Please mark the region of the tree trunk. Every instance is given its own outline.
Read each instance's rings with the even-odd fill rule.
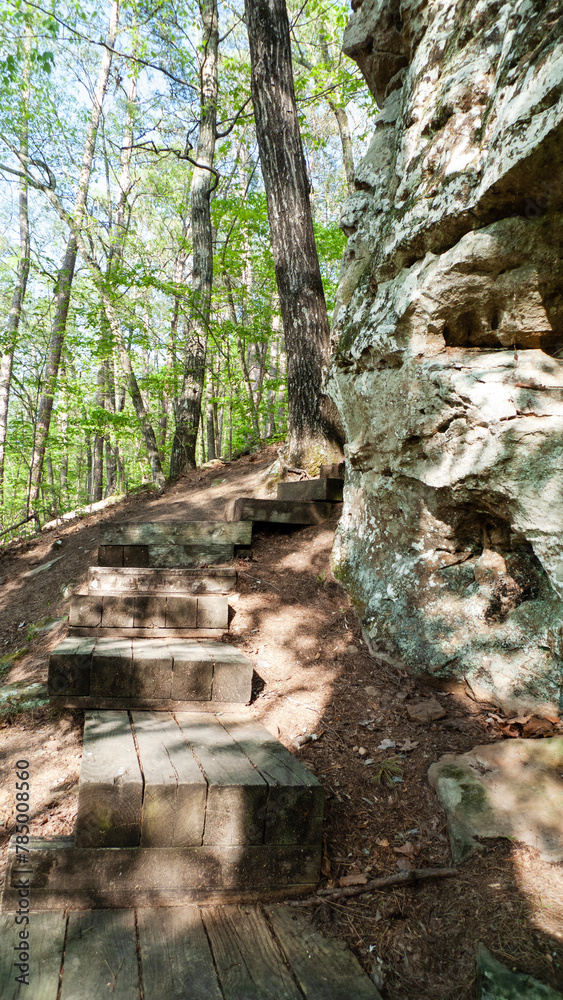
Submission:
[[[113,0],[107,37],[94,94],[94,98],[89,128],[85,142],[74,210],[74,227],[69,236],[64,259],[58,276],[55,295],[54,312],[48,361],[44,379],[43,393],[39,403],[38,424],[30,471],[30,504],[34,504],[38,498],[46,446],[48,437],[62,349],[66,331],[66,325],[77,254],[77,242],[76,233],[80,230],[86,209],[86,203],[98,129],[101,117],[102,105],[107,87],[112,59],[112,52],[117,34],[119,11],[119,0]]]
[[[196,466],[196,443],[200,420],[210,314],[213,273],[213,248],[210,204],[212,171],[216,139],[218,76],[218,25],[217,0],[202,0],[203,36],[201,54],[201,116],[196,157],[198,165],[193,171],[191,189],[191,222],[193,245],[192,296],[187,324],[186,358],[182,389],[175,406],[175,431],[172,448],[170,471],[171,478]]]
[[[10,309],[5,327],[5,345],[0,362],[0,525],[4,501],[4,485],[5,451],[8,422],[8,414],[14,352],[26,291],[30,267],[30,244],[28,198],[28,184],[25,177],[21,177],[19,183],[19,220],[20,252]],[[30,50],[31,28],[25,27],[25,53],[20,111],[20,150],[25,158],[28,154],[28,116],[30,96]]]
[[[288,359],[289,455],[292,463],[314,467],[340,453],[342,439],[335,410],[323,393],[323,382],[329,359],[329,324],[314,236],[309,196],[309,185],[296,112],[288,19],[285,0],[244,0],[251,62],[252,97],[257,136],[267,200],[272,246]]]
[[[95,434],[93,444],[93,470],[91,502],[97,502],[103,499],[103,467],[104,445],[104,438],[103,434]],[[104,408],[104,395],[105,371],[104,362],[102,362],[98,369],[97,376],[97,388],[95,398],[96,406],[100,408]]]
[[[335,116],[339,132],[342,148],[344,169],[349,193],[353,195],[356,191],[355,184],[355,169],[353,155],[353,146],[349,126],[347,114],[345,108],[332,101],[328,101],[329,105]]]
[[[206,409],[206,424],[207,446],[207,453],[208,461],[216,459],[215,428],[215,424],[213,404],[208,401]]]

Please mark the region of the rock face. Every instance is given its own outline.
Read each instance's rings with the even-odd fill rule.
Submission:
[[[410,670],[443,678],[465,677],[510,710],[545,702],[552,710],[563,706],[563,3],[551,0],[365,0],[353,13],[344,38],[344,51],[357,61],[380,108],[371,145],[357,169],[356,192],[345,204],[341,223],[348,236],[333,327],[336,348],[330,387],[346,428],[348,471],[344,510],[334,552],[334,569],[353,595],[373,649],[399,656]]]

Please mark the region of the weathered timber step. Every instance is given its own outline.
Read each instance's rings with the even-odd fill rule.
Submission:
[[[235,547],[231,544],[198,543],[193,545],[100,545],[98,551],[98,565],[108,567],[123,567],[145,568],[192,567],[223,564],[233,562]]]
[[[319,471],[319,478],[332,478],[344,480],[345,474],[345,461],[340,461],[342,462],[321,465]]]
[[[337,478],[322,478],[300,481],[279,483],[277,487],[277,500],[310,501],[322,501],[337,502],[342,501],[343,489],[343,479]]]
[[[253,668],[252,662],[234,647],[220,642],[166,639],[88,638],[69,636],[52,651],[49,664],[48,689],[53,702],[69,707],[140,708],[155,708],[161,710],[188,707],[195,703],[208,702],[217,706],[245,704],[250,700]]]
[[[133,522],[105,526],[98,552],[98,565],[108,567],[122,566],[129,567],[185,567],[201,565],[214,565],[233,561],[235,548],[247,548],[251,545],[252,522],[198,521],[163,521],[159,522]]]
[[[227,516],[235,522],[242,519],[246,521],[307,525],[317,524],[331,517],[335,511],[339,509],[339,505],[321,501],[298,502],[291,500],[273,500],[243,497],[236,500],[227,506]]]
[[[131,522],[105,526],[101,541],[105,545],[170,545],[225,544],[241,546],[250,546],[252,537],[252,524],[248,521],[173,521],[151,522]]]
[[[195,713],[132,713],[132,726],[128,712],[86,712],[75,838],[76,847],[123,847],[178,848],[204,846],[225,847],[256,845],[318,845],[321,840],[323,793],[318,779],[259,723],[230,714],[217,717]]]
[[[340,940],[322,937],[305,915],[278,903],[264,909],[258,905],[200,907],[192,904],[168,909],[101,909],[67,913],[60,911],[33,914],[29,924],[29,981],[33,986],[33,1000],[95,1000],[107,996],[125,1000],[263,1000],[381,1000],[380,995],[351,952]],[[5,1000],[23,1000],[30,988],[15,982],[14,956],[21,950],[21,924],[15,923],[15,912],[0,916],[0,996]]]
[[[113,568],[92,566],[88,572],[88,593],[94,595],[110,595],[133,594],[157,596],[168,595],[229,594],[236,590],[237,582],[237,574],[235,568],[228,568],[203,570],[179,568],[175,569],[141,568]]]
[[[3,907],[17,909],[20,902],[18,883],[21,878],[28,879],[30,911],[111,907],[179,906],[191,902],[252,901],[306,894],[318,884],[322,847],[293,845],[206,846],[181,848],[76,848],[72,836],[45,838],[30,836],[28,846],[34,864],[22,867],[14,836],[9,846]]]
[[[164,634],[169,630],[199,630],[203,629],[228,630],[229,621],[228,597],[220,595],[179,596],[173,595],[161,595],[153,596],[147,594],[138,596],[122,595],[75,595],[70,599],[69,626],[73,628],[119,630],[124,633],[134,629],[155,629]]]

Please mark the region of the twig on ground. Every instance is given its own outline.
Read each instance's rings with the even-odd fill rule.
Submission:
[[[289,902],[288,905],[297,906],[316,904],[337,899],[348,898],[361,895],[372,890],[385,888],[398,885],[402,886],[414,884],[429,879],[455,877],[459,871],[455,868],[442,868],[440,869],[414,869],[397,873],[390,876],[373,879],[362,885],[328,889],[320,889],[313,895],[304,899]]]
[[[281,593],[281,591],[267,580],[263,580],[252,576],[245,571],[239,569],[238,572],[252,579],[261,584],[265,584],[273,588],[279,593]]]

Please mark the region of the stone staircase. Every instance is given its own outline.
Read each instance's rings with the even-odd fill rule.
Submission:
[[[271,899],[310,892],[319,879],[323,794],[319,781],[244,709],[251,696],[252,662],[224,639],[229,625],[228,595],[236,589],[236,571],[230,565],[236,550],[249,549],[252,530],[250,521],[129,523],[106,528],[99,550],[98,565],[89,569],[88,592],[72,598],[67,636],[51,653],[48,683],[53,705],[86,708],[77,818],[73,837],[30,838],[27,869],[31,910],[162,906]],[[17,907],[23,865],[21,848],[11,839],[3,908]],[[283,500],[281,504],[315,506],[319,501]],[[332,485],[313,488],[307,481],[309,493],[336,491]]]

